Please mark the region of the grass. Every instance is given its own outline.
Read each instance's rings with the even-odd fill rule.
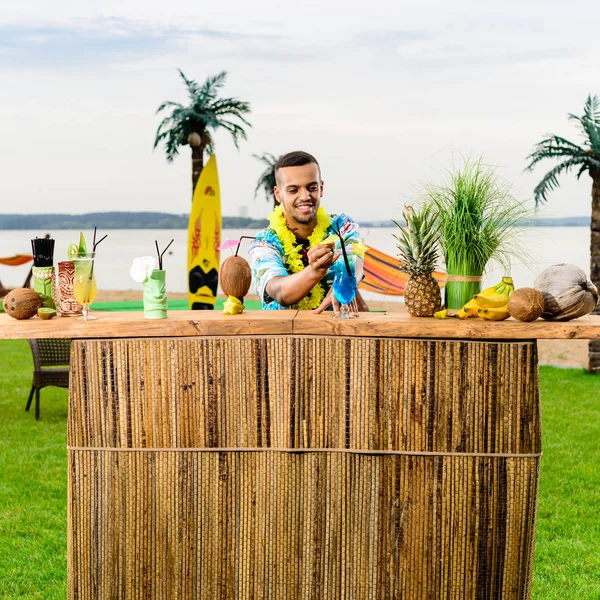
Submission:
[[[66,432],[67,390],[48,388],[42,391],[41,420],[37,423],[32,412],[24,413],[24,407],[31,383],[32,361],[27,341],[0,341],[0,598],[55,600],[66,598]],[[544,438],[533,590],[535,600],[600,599],[600,485],[600,378],[578,370],[542,367],[540,371]]]
[[[476,160],[465,159],[461,167],[456,167],[449,173],[448,182],[440,186],[426,185],[425,205],[434,211],[441,249],[448,275],[481,276],[490,261],[498,262],[504,269],[506,276],[510,275],[511,259],[520,248],[515,238],[516,227],[527,215],[527,207],[513,197],[509,185],[497,176],[493,167],[486,165],[482,157]],[[471,299],[480,289],[479,283],[448,281],[445,290],[446,308],[458,309]]]

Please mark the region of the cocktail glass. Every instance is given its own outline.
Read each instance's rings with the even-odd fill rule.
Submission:
[[[97,287],[94,272],[94,266],[95,252],[81,253],[73,259],[74,269],[73,294],[75,298],[83,307],[81,318],[86,321],[97,318],[89,315],[89,305],[94,302],[97,294]]]
[[[333,293],[336,299],[340,302],[341,318],[355,318],[351,313],[349,304],[356,298],[357,285],[356,278],[353,272],[349,273],[344,260],[338,259],[334,266]]]

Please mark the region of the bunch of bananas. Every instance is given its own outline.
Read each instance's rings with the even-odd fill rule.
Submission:
[[[473,296],[473,299],[463,306],[457,313],[457,318],[464,319],[477,316],[484,319],[494,321],[500,321],[508,318],[510,315],[508,311],[508,302],[509,298],[514,291],[514,286],[512,278],[508,277],[503,277],[501,281],[496,285],[488,288]]]

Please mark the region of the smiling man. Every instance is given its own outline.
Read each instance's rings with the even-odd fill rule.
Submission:
[[[358,225],[345,214],[329,215],[321,205],[324,186],[318,162],[312,155],[301,151],[295,151],[282,156],[275,165],[276,184],[274,191],[279,206],[269,215],[270,227],[258,233],[249,250],[254,285],[259,295],[264,310],[295,308],[313,311],[319,313],[332,305],[335,315],[340,315],[340,306],[332,293],[333,265],[340,256],[341,245],[339,238],[335,246],[331,237],[335,230],[340,232],[347,250],[350,265],[355,271],[358,282],[362,277],[362,255]],[[356,316],[358,310],[369,310],[357,294],[358,305],[355,301],[350,310]]]

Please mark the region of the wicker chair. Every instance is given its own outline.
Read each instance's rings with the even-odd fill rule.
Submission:
[[[35,391],[36,399],[35,414],[38,421],[40,414],[40,389],[47,386],[54,386],[68,388],[69,384],[70,358],[70,339],[29,339],[34,361],[34,369],[32,386],[25,411],[29,410]]]

